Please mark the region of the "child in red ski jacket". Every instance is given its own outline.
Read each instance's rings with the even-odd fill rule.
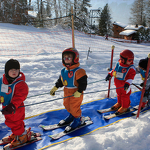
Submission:
[[[10,148],[24,143],[27,142],[27,132],[25,129],[24,118],[25,120],[25,111],[24,102],[28,94],[28,87],[25,81],[25,75],[21,72],[20,71],[20,65],[18,61],[13,59],[11,59],[7,61],[5,65],[5,73],[1,79],[0,77],[0,102],[2,105],[2,113],[5,117],[5,124],[11,129],[12,133],[11,135],[3,138],[2,140],[5,144],[8,143],[4,148],[10,147]]]
[[[113,110],[117,110],[116,113],[116,114],[120,114],[125,112],[129,110],[130,102],[130,98],[131,90],[130,86],[135,76],[136,72],[136,70],[133,64],[134,56],[133,52],[127,49],[124,49],[120,54],[120,58],[118,62],[114,68],[114,69],[110,71],[106,77],[106,81],[110,79],[113,75],[114,77],[114,83],[116,87],[117,97],[117,103],[113,106],[110,108]]]
[[[50,94],[50,95],[54,96],[57,89],[64,86],[64,97],[65,97],[63,103],[66,109],[69,113],[69,114],[65,119],[60,121],[59,124],[60,126],[65,124],[72,123],[66,129],[65,128],[66,132],[71,130],[75,128],[83,123],[82,120],[81,108],[80,107],[83,100],[83,92],[86,88],[87,84],[87,76],[85,70],[79,67],[79,55],[78,51],[74,48],[66,48],[62,53],[62,60],[63,66],[65,66],[66,67],[61,70],[61,74],[59,78],[55,84],[55,86],[51,89]]]

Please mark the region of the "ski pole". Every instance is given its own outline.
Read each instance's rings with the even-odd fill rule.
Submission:
[[[115,46],[113,44],[112,47],[111,58],[110,69],[112,69],[113,57],[114,50]],[[109,81],[108,89],[108,93],[107,97],[109,98],[110,88],[111,82],[111,78]]]

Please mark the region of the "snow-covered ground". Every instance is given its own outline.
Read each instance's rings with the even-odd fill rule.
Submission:
[[[56,99],[57,100],[51,102],[43,103],[26,107],[26,117],[32,116],[43,112],[60,108],[64,108],[62,99],[57,99],[63,97],[63,93],[62,89],[59,89],[54,98],[49,95],[49,90],[53,87],[60,74],[60,70],[62,69],[61,53],[65,47],[72,47],[72,34],[71,30],[64,30],[59,26],[49,29],[37,29],[33,27],[15,25],[0,23],[0,77],[4,72],[4,66],[6,61],[11,58],[17,59],[21,65],[21,71],[23,71],[26,77],[26,81],[29,87],[29,94],[24,105]],[[113,67],[118,60],[120,52],[125,49],[129,49],[133,51],[135,55],[135,66],[137,66],[140,59],[147,57],[148,53],[150,53],[150,44],[138,44],[107,41],[104,37],[94,36],[90,36],[75,30],[75,46],[78,50],[80,55],[80,65],[85,69],[88,76],[88,84],[87,89],[85,92],[83,103],[94,100],[104,98],[108,91],[106,91],[89,94],[87,93],[90,92],[104,90],[108,88],[108,82],[104,81],[105,78],[108,72],[106,68],[110,67],[111,50],[111,46],[115,45]],[[125,150],[142,150],[140,149],[149,150],[150,148],[150,112],[148,112],[135,119],[135,117],[125,119],[108,127],[100,129],[86,136],[78,137],[63,143],[54,146],[46,149],[55,150]],[[141,84],[141,79],[140,75],[136,75],[134,82],[136,84]],[[111,90],[110,95],[112,97],[116,96],[115,90]],[[1,113],[0,119],[0,123],[4,123],[4,118]],[[138,89],[132,86],[132,91],[137,91]],[[91,51],[87,60],[88,49],[90,49]],[[111,88],[115,88],[112,80]]]

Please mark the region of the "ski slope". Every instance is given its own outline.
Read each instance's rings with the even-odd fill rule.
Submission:
[[[26,77],[26,81],[29,87],[29,92],[28,97],[25,102],[25,106],[31,104],[31,106],[26,107],[26,117],[36,115],[51,110],[63,108],[63,98],[63,89],[59,89],[54,98],[48,94],[50,90],[54,85],[60,74],[60,70],[63,68],[61,58],[61,53],[65,47],[72,47],[72,34],[71,30],[63,29],[59,26],[48,29],[37,29],[33,27],[7,24],[1,22],[0,24],[0,77],[4,72],[4,66],[6,61],[11,58],[17,59],[21,65],[21,71],[23,71]],[[118,60],[120,52],[125,49],[129,49],[133,51],[135,55],[135,59],[134,62],[136,67],[140,59],[147,57],[148,53],[150,53],[150,44],[138,44],[114,42],[110,39],[107,41],[104,37],[94,36],[90,36],[81,32],[75,31],[75,46],[79,52],[80,56],[80,65],[85,69],[88,76],[88,85],[84,97],[83,103],[92,101],[98,99],[104,98],[107,93],[108,92],[103,90],[108,89],[108,82],[104,81],[105,78],[108,72],[107,69],[110,65],[111,51],[111,45],[115,46],[114,52],[113,67]],[[47,148],[51,150],[97,150],[101,149],[110,150],[127,150],[125,149],[139,150],[143,149],[148,150],[150,149],[149,140],[150,142],[150,112],[140,115],[140,119],[130,118],[121,121],[106,128],[100,129],[88,135],[81,137],[77,137],[69,141]],[[142,83],[140,75],[136,75],[133,83],[138,84]],[[52,99],[57,99],[50,102],[33,105],[32,104],[49,100],[54,100]],[[116,96],[115,90],[111,90],[110,94],[111,98]],[[4,118],[2,114],[0,114],[0,123],[4,123]],[[139,90],[136,87],[132,86],[132,92]],[[88,49],[90,49],[91,51],[87,60]],[[104,92],[99,92],[91,94],[87,93],[98,91],[102,91]],[[111,88],[115,88],[112,80]]]

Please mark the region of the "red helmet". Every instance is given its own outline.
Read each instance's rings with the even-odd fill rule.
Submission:
[[[65,53],[72,53],[73,55],[73,63],[75,64],[79,62],[79,54],[77,50],[75,49],[77,48],[66,48],[62,53],[62,61],[64,65],[65,63],[63,59]]]
[[[134,53],[130,50],[127,49],[123,50],[120,54],[120,59],[122,63],[126,64],[126,62],[130,62],[133,63],[134,57]]]

